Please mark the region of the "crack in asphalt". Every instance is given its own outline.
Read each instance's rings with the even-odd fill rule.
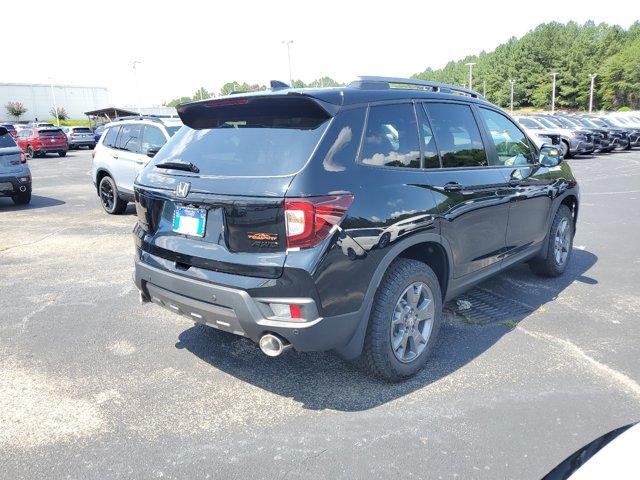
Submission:
[[[588,355],[585,351],[569,340],[563,339],[550,334],[531,331],[519,325],[516,329],[527,335],[540,340],[545,340],[558,346],[569,355],[574,358],[580,360],[596,373],[611,379],[621,386],[626,393],[630,393],[640,401],[640,385],[633,379],[625,374],[614,369]]]
[[[68,229],[70,227],[64,227],[60,229],[45,235],[39,239],[31,242],[22,243],[3,248],[0,248],[0,254],[5,252],[16,248],[30,246],[38,243],[50,237],[60,233],[63,231]]]

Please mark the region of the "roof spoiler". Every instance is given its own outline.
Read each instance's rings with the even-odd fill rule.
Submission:
[[[235,123],[240,123],[244,126],[256,125],[262,127],[311,129],[335,115],[338,107],[305,95],[293,94],[253,94],[236,95],[178,105],[177,110],[181,120],[187,126],[194,129],[205,129],[216,128]]]

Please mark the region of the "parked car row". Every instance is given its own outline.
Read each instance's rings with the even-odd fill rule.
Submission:
[[[514,117],[532,138],[553,138],[555,145],[559,145],[565,157],[571,157],[575,155],[608,152],[615,150],[626,150],[640,146],[640,114],[636,116],[632,112],[628,114],[618,113],[596,114],[540,114],[520,115]],[[556,143],[559,138],[560,144]]]

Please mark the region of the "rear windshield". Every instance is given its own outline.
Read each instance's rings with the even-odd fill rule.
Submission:
[[[13,147],[17,146],[16,145],[16,144],[12,137],[10,133],[6,133],[6,134],[0,136],[0,148]]]
[[[41,136],[54,136],[63,135],[63,132],[59,129],[50,129],[46,130],[39,130],[38,133]]]
[[[272,126],[259,126],[241,121],[228,122],[216,128],[195,130],[185,126],[176,133],[154,159],[154,164],[172,161],[192,163],[198,167],[201,175],[232,176],[268,176],[287,175],[297,172],[305,165],[329,124],[328,119],[312,128],[276,128]]]
[[[74,128],[73,131],[75,133],[91,133],[91,131],[89,128],[85,128],[84,127],[80,128]]]

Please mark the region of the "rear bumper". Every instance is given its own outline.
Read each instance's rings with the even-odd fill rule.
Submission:
[[[23,174],[15,176],[8,176],[0,177],[0,197],[11,197],[16,195],[20,193],[24,193],[31,192],[32,186],[32,182],[31,180],[24,182],[20,181],[19,178],[25,176],[30,176],[29,174],[21,175]],[[11,188],[7,188],[9,187],[4,184],[11,184]]]
[[[68,145],[64,144],[66,145],[56,146],[52,146],[46,145],[39,148],[34,148],[34,152],[39,153],[56,153],[62,151],[68,151]]]
[[[321,351],[337,349],[346,345],[353,335],[358,325],[359,316],[353,314],[330,317],[320,317],[314,300],[310,298],[289,298],[284,291],[281,298],[274,298],[272,290],[268,299],[255,296],[259,289],[252,289],[253,297],[245,290],[193,279],[151,266],[137,258],[135,262],[134,281],[144,298],[173,312],[187,317],[197,323],[203,324],[257,341],[266,333],[276,333],[291,343],[297,351]],[[279,301],[286,303],[302,303],[306,319],[302,320],[284,320],[270,315],[267,303]]]
[[[94,146],[97,143],[93,140],[71,140],[69,143],[69,147]]]

